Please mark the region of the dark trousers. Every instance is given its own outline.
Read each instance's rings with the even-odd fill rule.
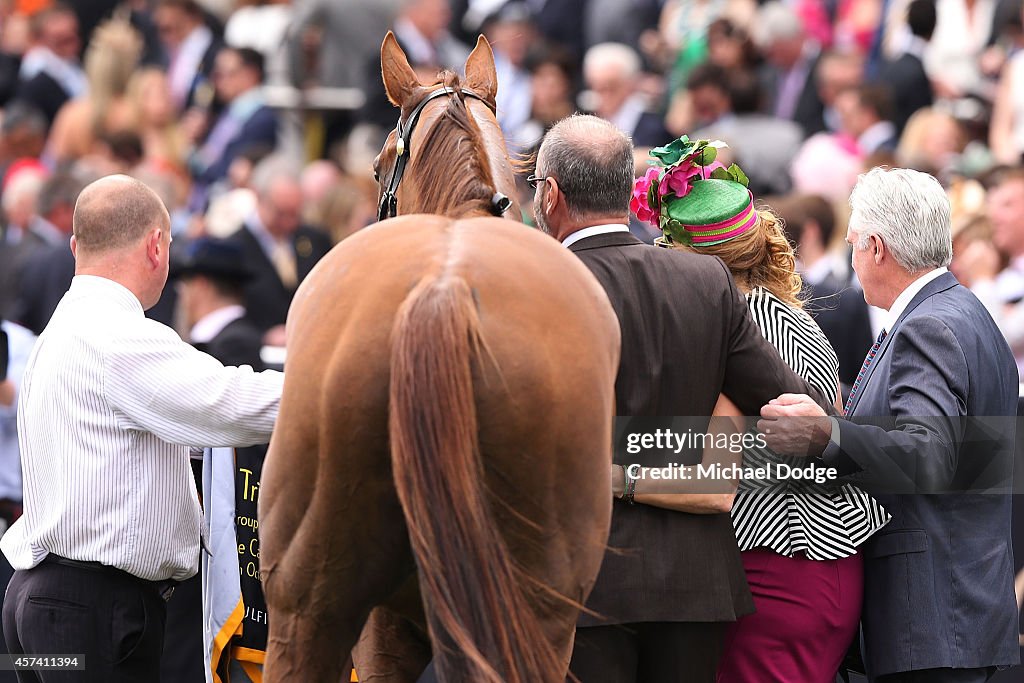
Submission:
[[[7,560],[5,555],[0,552],[0,591],[5,592],[14,574],[14,569]],[[0,671],[0,683],[17,683],[17,674],[13,671]],[[0,642],[0,654],[8,654],[5,642]],[[3,640],[2,620],[0,622],[0,640]]]
[[[162,680],[172,683],[205,683],[205,660],[204,647],[202,582],[201,575],[197,575],[180,583],[167,604],[167,613],[163,653],[161,661],[161,672]]]
[[[647,622],[630,624],[577,628],[575,642],[569,671],[582,683],[603,683],[613,681],[617,683],[714,683],[718,661],[721,655],[727,623],[667,622]]]
[[[994,676],[997,671],[996,667],[961,669],[944,668],[930,669],[899,673],[880,676],[874,679],[877,683],[984,683]]]
[[[18,679],[22,683],[160,683],[160,665],[167,605],[152,585],[120,573],[92,570],[45,562],[30,570],[15,572],[7,591],[3,606],[3,630],[10,654],[85,655],[85,671],[20,671]]]

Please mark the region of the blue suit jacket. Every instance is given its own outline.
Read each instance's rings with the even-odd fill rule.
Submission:
[[[209,185],[225,177],[233,161],[242,154],[254,148],[262,148],[268,152],[274,149],[277,144],[278,132],[278,120],[276,112],[267,106],[260,106],[242,126],[237,135],[229,142],[220,158],[199,174],[195,181],[202,185]]]
[[[865,566],[864,605],[862,618],[865,662],[870,676],[940,667],[967,668],[1017,664],[1017,613],[1013,584],[1010,532],[1011,497],[1006,493],[964,493],[993,469],[1000,471],[999,483],[1008,486],[1013,456],[1018,376],[1013,356],[994,322],[974,295],[947,272],[926,285],[911,302],[884,340],[852,406],[850,421],[840,421],[840,448],[831,443],[823,459],[873,494],[892,515],[891,522],[863,546]],[[998,417],[998,425],[973,419]]]

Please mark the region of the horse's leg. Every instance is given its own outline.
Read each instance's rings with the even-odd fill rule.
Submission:
[[[423,620],[413,621],[400,612],[388,606],[379,606],[372,611],[353,653],[353,658],[360,681],[374,683],[415,683],[431,660],[432,653],[429,635],[421,625]]]
[[[347,655],[355,645],[372,606],[383,600],[401,581],[401,567],[408,564],[408,560],[390,553],[377,553],[368,545],[351,545],[347,551],[327,550],[329,555],[348,556],[348,563],[325,570],[322,557],[311,557],[317,545],[299,541],[288,551],[288,559],[279,563],[265,575],[265,585],[271,612],[267,662],[264,679],[269,683],[280,681],[339,681]],[[279,593],[301,591],[307,586],[305,598],[295,601]],[[361,566],[375,567],[375,578],[369,580]],[[338,524],[330,531],[344,536]]]
[[[265,677],[267,683],[324,681],[330,683],[340,680],[344,664],[372,607],[390,596],[414,570],[400,507],[393,491],[388,455],[382,442],[383,425],[360,440],[354,421],[386,420],[383,410],[376,416],[339,414],[325,427],[317,423],[321,415],[317,407],[292,400],[287,384],[280,425],[287,426],[275,432],[264,473],[260,505],[262,579],[270,613],[268,650]],[[312,381],[298,388],[308,393]]]

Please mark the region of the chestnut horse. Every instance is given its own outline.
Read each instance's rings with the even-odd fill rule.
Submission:
[[[287,370],[280,414],[263,473],[260,513],[262,578],[270,613],[265,681],[336,682],[372,608],[386,604],[426,623],[440,679],[456,683],[564,681],[578,613],[597,575],[607,539],[611,508],[610,474],[613,390],[619,355],[618,323],[601,287],[576,258],[550,237],[511,221],[488,216],[505,208],[499,194],[512,194],[512,172],[493,112],[497,84],[491,49],[482,39],[467,61],[465,80],[448,73],[435,85],[422,85],[390,33],[382,46],[382,69],[388,96],[401,110],[402,156],[393,131],[375,165],[382,184],[382,206],[393,188],[398,212],[440,212],[448,215],[405,215],[376,224],[347,238],[324,258],[299,288],[289,313]]]

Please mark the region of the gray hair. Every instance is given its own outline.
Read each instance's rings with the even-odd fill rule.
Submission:
[[[76,177],[68,173],[59,172],[47,180],[41,189],[37,203],[37,214],[45,218],[49,217],[53,211],[62,206],[73,208],[85,184]]]
[[[627,45],[619,43],[606,42],[592,46],[585,54],[583,62],[583,70],[584,76],[595,69],[599,70],[608,66],[618,69],[624,79],[632,79],[639,75],[643,66],[639,56],[633,48]]]
[[[302,167],[284,154],[279,153],[268,156],[255,165],[252,173],[251,184],[252,188],[262,200],[276,184],[279,180],[287,180],[299,187]]]
[[[804,28],[800,18],[793,9],[776,0],[763,5],[758,12],[754,26],[753,37],[758,47],[765,48],[779,41],[800,37],[804,32]]]
[[[951,210],[948,198],[938,181],[930,175],[914,170],[876,168],[860,176],[850,198],[851,211],[850,229],[857,234],[856,249],[867,249],[867,238],[873,234],[879,237],[902,267],[912,273],[948,265],[952,259]]]
[[[634,178],[633,146],[630,138],[603,119],[588,115],[575,115],[559,121],[546,135],[539,150],[536,176],[553,176],[565,198],[567,208],[573,219],[593,215],[628,214]]]
[[[5,212],[11,212],[22,202],[30,202],[30,213],[35,213],[42,188],[46,180],[45,171],[26,170],[15,174],[0,195],[0,204]]]

